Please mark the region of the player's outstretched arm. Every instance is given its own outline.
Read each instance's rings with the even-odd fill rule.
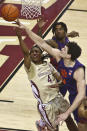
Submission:
[[[44,39],[43,39],[37,35],[32,31],[25,26],[18,21],[20,20],[17,20],[16,24],[18,24],[19,28],[24,29],[28,35],[34,42],[36,44],[42,48],[44,50],[54,57],[57,61],[58,62],[61,58],[60,50],[56,49],[53,48],[46,43]]]
[[[81,103],[82,101],[85,97],[86,87],[86,83],[84,77],[84,69],[82,68],[80,68],[75,71],[74,76],[73,76],[76,81],[77,85],[77,92],[78,92],[76,97],[73,103],[68,111],[70,113],[74,111]]]
[[[30,67],[31,62],[28,48],[26,45],[26,44],[22,39],[21,32],[19,28],[15,28],[16,34],[18,38],[21,49],[24,55],[24,65],[25,65],[28,70]]]

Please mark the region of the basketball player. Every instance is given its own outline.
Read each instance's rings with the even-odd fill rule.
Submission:
[[[79,33],[75,31],[70,31],[72,32],[68,33],[67,32],[67,27],[65,23],[61,22],[58,22],[54,23],[54,24],[52,28],[53,35],[53,39],[55,35],[56,39],[62,44],[67,42],[64,42],[63,38],[64,40],[66,37],[69,37],[73,38],[79,36]],[[48,20],[45,21],[43,17],[41,17],[37,19],[38,29],[38,35],[42,37],[42,32],[43,28],[47,21]],[[63,35],[62,33],[61,36],[62,34],[61,38],[61,42],[59,37],[58,36],[57,38],[58,34],[56,36],[55,31],[57,28],[56,27],[57,25],[61,25],[63,30],[66,32],[65,34],[67,35],[64,35],[64,38]],[[69,38],[67,38],[67,39],[68,39]]]
[[[65,89],[66,87],[69,92],[69,100],[71,105],[67,111],[65,113],[58,115],[58,119],[56,121],[57,125],[60,121],[65,121],[69,115],[73,112],[74,118],[76,121],[78,125],[80,125],[80,121],[78,116],[78,112],[77,109],[81,102],[85,97],[86,94],[87,96],[87,90],[85,80],[85,66],[78,61],[77,59],[81,54],[81,48],[74,42],[70,42],[66,44],[66,45],[61,51],[58,49],[53,48],[46,43],[42,38],[38,36],[33,32],[21,24],[20,23],[19,27],[25,30],[30,38],[39,46],[44,50],[54,57],[58,63],[58,69],[62,77]]]
[[[17,28],[16,33],[17,34],[20,44],[20,45],[24,55],[24,61],[25,69],[28,75],[28,77],[31,82],[31,86],[35,97],[38,101],[38,111],[40,112],[41,116],[42,119],[38,122],[38,121],[36,122],[38,129],[38,131],[56,131],[56,127],[54,123],[54,119],[55,120],[57,115],[61,113],[66,111],[69,107],[69,105],[68,103],[59,92],[58,83],[56,82],[59,81],[60,83],[61,78],[60,76],[54,67],[49,63],[45,61],[43,55],[43,51],[36,45],[31,48],[30,53],[29,51],[22,39],[21,35],[18,29]],[[78,131],[78,130],[75,124],[71,119],[69,116],[67,120],[66,119],[67,126],[69,130],[70,131]],[[70,125],[69,121],[70,119],[71,123],[73,126]],[[47,129],[44,128],[48,127],[47,128]],[[57,78],[57,81],[56,80]]]
[[[79,36],[79,33],[75,31],[73,31],[69,33],[67,33],[67,29],[68,31],[67,26],[65,23],[61,22],[57,22],[53,25],[52,29],[53,35],[52,39],[48,40],[45,41],[54,48],[58,48],[60,51],[66,44],[66,43],[70,42],[69,41],[68,37],[73,37],[71,38]],[[38,31],[38,35],[41,36],[42,36],[42,29],[45,23],[46,23],[43,18],[39,18],[37,21],[38,27],[39,27]],[[57,70],[58,66],[56,60],[52,57],[50,59],[51,61],[51,63]],[[60,88],[60,92],[61,92],[64,97],[65,95],[66,94],[67,90],[67,89],[62,87]]]

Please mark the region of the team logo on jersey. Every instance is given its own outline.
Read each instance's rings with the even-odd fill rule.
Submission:
[[[69,70],[69,74],[71,77],[72,73],[72,70]]]
[[[66,78],[67,76],[67,71],[65,69],[61,69],[61,73],[62,77]]]

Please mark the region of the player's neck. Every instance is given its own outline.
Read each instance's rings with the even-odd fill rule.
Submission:
[[[34,62],[34,64],[39,65],[43,63],[43,61],[36,61],[38,62]]]
[[[65,43],[65,38],[61,39],[58,39],[59,42],[63,44]]]
[[[73,67],[75,65],[75,61],[73,61],[69,59],[64,59],[64,65],[67,67]]]

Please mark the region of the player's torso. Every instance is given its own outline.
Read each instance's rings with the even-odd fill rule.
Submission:
[[[31,80],[35,83],[37,87],[41,98],[44,103],[45,101],[45,103],[49,101],[55,97],[56,96],[57,96],[59,89],[55,88],[51,88],[48,86],[55,84],[56,83],[56,79],[54,78],[52,74],[52,70],[49,64],[45,62],[44,64],[36,65],[32,63],[31,67],[29,71],[28,76],[29,80]]]
[[[62,60],[61,60],[58,65],[58,69],[62,77],[65,88],[67,88],[71,95],[76,95],[77,93],[77,88],[76,81],[73,76],[74,76],[74,73],[78,68],[83,67],[85,67],[77,61],[76,61],[74,66],[72,67],[67,67],[64,65],[64,61]]]

